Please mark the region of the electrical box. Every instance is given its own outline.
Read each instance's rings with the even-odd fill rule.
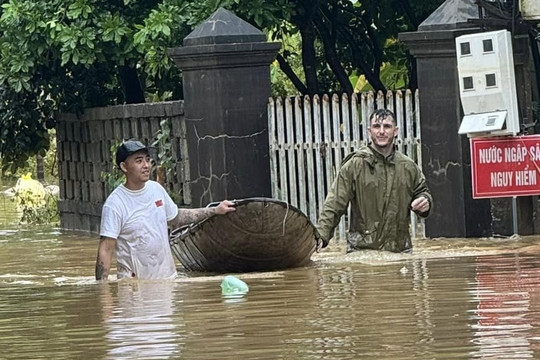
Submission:
[[[521,17],[525,20],[540,20],[540,0],[519,0],[519,8],[520,6]]]
[[[458,134],[466,134],[470,137],[489,136],[516,135],[520,131],[511,34],[506,30],[494,31],[463,35],[456,38],[456,47],[460,95],[464,116]]]

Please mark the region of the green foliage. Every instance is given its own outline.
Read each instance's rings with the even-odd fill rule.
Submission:
[[[276,60],[270,65],[271,88],[272,86],[271,92],[273,97],[280,96],[284,96],[297,94],[298,92],[297,90],[287,77],[286,77],[280,69]]]
[[[31,196],[27,194],[16,193],[14,198],[21,203],[17,206],[21,211],[21,215],[20,222],[25,224],[38,225],[46,224],[48,225],[59,226],[58,196],[51,194],[46,194],[41,204],[36,205]]]
[[[235,0],[227,3],[230,10],[262,29],[268,34],[271,40],[280,41],[284,44],[280,54],[289,64],[292,69],[286,69],[288,78],[297,77],[299,81],[305,84],[308,93],[341,91],[352,89],[347,77],[351,75],[364,76],[370,87],[375,89],[398,88],[408,84],[409,70],[412,66],[406,48],[396,40],[400,32],[416,30],[419,24],[445,0],[438,0],[367,1],[335,0],[326,1],[316,0],[288,0],[276,2],[267,2],[260,0]],[[283,94],[291,83],[283,80],[279,75],[272,73],[273,89],[273,94]],[[288,39],[295,37],[300,40],[299,46],[292,49],[287,46]],[[316,75],[316,82],[307,83],[307,80]],[[312,46],[314,51],[305,51],[308,45]]]
[[[44,173],[45,177],[44,181],[48,184],[57,184],[58,178],[58,172],[56,152],[57,148],[56,143],[56,131],[53,129],[48,131],[48,139],[47,150],[43,149],[37,153],[41,155],[44,153],[43,160]],[[0,171],[0,176],[2,180],[13,181],[25,174],[31,173],[33,178],[37,178],[37,156],[29,156],[25,163],[21,166],[12,171],[15,168],[9,166]]]
[[[408,85],[408,69],[404,66],[399,67],[389,63],[384,63],[381,68],[380,77],[381,82],[385,85],[386,89],[393,90],[405,89]],[[373,91],[374,89],[363,75],[354,74],[350,76],[351,83],[353,84],[355,93],[356,92]]]
[[[40,109],[34,100],[30,97],[26,97],[24,93],[18,94],[7,90],[0,85],[0,156],[2,160],[2,173],[8,172],[15,173],[18,168],[24,166],[30,157],[38,153],[45,154],[50,144],[50,139],[45,124],[38,121],[49,104],[45,101]]]
[[[59,223],[58,206],[58,196],[47,191],[38,181],[31,178],[31,174],[25,174],[19,178],[18,182],[13,188],[13,196],[11,199],[17,204],[17,208],[21,213],[21,217],[20,222],[27,224],[49,224],[56,225]]]
[[[299,34],[294,34],[290,35],[281,35],[281,54],[303,83],[305,80],[303,75],[302,62],[302,57],[300,52],[301,48],[301,39]],[[270,68],[272,92],[272,96],[288,96],[295,95],[299,93],[291,81],[287,76],[280,68],[278,61],[276,60],[271,64]],[[275,37],[275,35],[271,32],[270,37]]]
[[[47,148],[48,139],[47,130],[54,127],[54,111],[81,113],[84,108],[124,103],[126,99],[122,89],[119,69],[124,66],[136,69],[141,82],[147,91],[147,98],[152,99],[154,94],[181,93],[181,83],[178,71],[167,55],[167,49],[177,45],[192,29],[185,24],[193,19],[183,1],[165,1],[158,4],[154,1],[54,0],[11,0],[2,2],[0,26],[0,153],[3,168],[14,172],[17,168],[25,165],[30,157]]]
[[[151,146],[155,147],[158,150],[157,155],[158,165],[166,169],[166,173],[167,177],[174,176],[174,172],[175,162],[172,156],[171,152],[170,131],[170,119],[163,119],[160,123],[160,128],[154,135],[155,140],[152,142]]]

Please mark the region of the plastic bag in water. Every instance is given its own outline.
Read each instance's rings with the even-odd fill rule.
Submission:
[[[248,293],[249,289],[248,285],[246,283],[232,275],[228,275],[222,280],[221,287],[222,291],[222,295],[230,297],[231,296],[242,296]]]

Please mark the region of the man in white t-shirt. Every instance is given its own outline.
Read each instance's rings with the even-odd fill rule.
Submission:
[[[224,214],[235,211],[234,202],[224,200],[218,206],[209,208],[187,209],[178,208],[162,186],[158,183],[149,179],[152,165],[147,146],[138,141],[130,140],[124,142],[117,148],[116,163],[125,175],[127,181],[115,189],[108,197],[103,207],[101,221],[100,237],[95,272],[96,280],[106,280],[109,274],[114,252],[116,252],[118,278],[132,277],[142,279],[154,279],[175,278],[176,268],[169,243],[168,234],[168,226],[177,227],[199,221],[212,216]]]

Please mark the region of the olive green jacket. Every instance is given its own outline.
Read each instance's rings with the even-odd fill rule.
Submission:
[[[386,250],[395,252],[408,251],[412,249],[412,243],[409,229],[410,221],[410,205],[413,200],[420,196],[426,197],[430,203],[430,210],[419,215],[425,217],[429,215],[433,205],[433,200],[420,168],[409,158],[396,150],[386,157],[368,146],[363,147],[346,157],[332,186],[328,193],[318,222],[317,229],[324,243],[327,244],[340,220],[342,215],[346,213],[348,204],[351,203],[351,220],[349,226],[349,235],[347,241],[347,252],[359,249],[371,249]]]

